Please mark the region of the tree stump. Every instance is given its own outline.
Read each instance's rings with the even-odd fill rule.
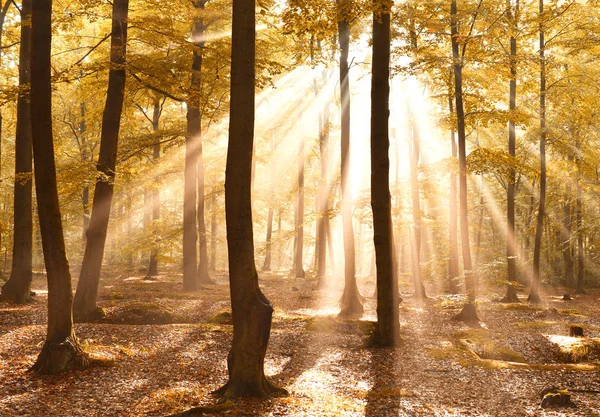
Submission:
[[[584,332],[582,327],[580,326],[570,326],[569,331],[569,335],[572,337],[584,337]]]

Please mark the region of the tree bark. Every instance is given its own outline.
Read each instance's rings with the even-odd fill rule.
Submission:
[[[420,267],[421,257],[421,242],[422,228],[420,198],[420,190],[418,176],[418,167],[420,156],[420,133],[411,109],[409,109],[409,123],[412,129],[409,138],[409,149],[411,188],[412,215],[413,217],[413,230],[411,243],[412,251],[412,267],[413,277],[414,295],[416,299],[423,299],[427,298],[424,286],[422,282],[421,265]]]
[[[377,278],[377,322],[372,342],[377,346],[396,346],[399,342],[399,326],[397,269],[395,263],[391,206],[391,197],[389,185],[390,170],[389,151],[389,115],[390,39],[390,15],[391,3],[387,0],[374,0],[375,10],[382,10],[373,14],[373,47],[371,101],[371,184],[374,236]]]
[[[304,221],[304,152],[304,141],[301,137],[297,159],[297,187],[295,205],[295,210],[294,221],[295,225],[294,248],[294,274],[296,278],[305,278],[305,272],[303,266],[304,231],[303,225]]]
[[[467,318],[468,314],[473,320],[478,318],[472,314],[476,311],[474,303],[476,294],[475,293],[474,274],[471,257],[469,237],[467,187],[466,156],[466,143],[465,120],[462,85],[462,58],[459,53],[459,48],[458,39],[459,35],[458,26],[457,7],[456,0],[453,0],[451,4],[451,39],[454,64],[454,78],[458,141],[459,173],[459,200],[461,244],[462,250],[465,279],[468,301],[460,316]]]
[[[58,195],[54,154],[52,127],[51,48],[52,26],[52,0],[35,0],[32,4],[32,22],[31,37],[32,41],[31,60],[31,124],[37,201],[44,257],[47,274],[48,288],[48,327],[45,342],[32,370],[44,374],[51,374],[67,370],[80,364],[84,357],[75,334],[72,321],[72,295],[71,280],[68,261],[66,255]]]
[[[157,222],[160,218],[160,194],[159,179],[155,178],[155,183],[152,188],[151,196],[152,216],[153,222]],[[153,279],[158,276],[158,249],[155,241],[151,250],[146,278],[149,279]],[[159,129],[160,118],[162,110],[159,97],[157,97],[153,103],[152,126],[154,132],[158,131]],[[157,140],[153,147],[153,160],[158,163],[160,156],[160,142],[157,138]]]
[[[540,279],[540,260],[545,209],[547,172],[546,171],[546,138],[547,134],[546,127],[546,73],[544,27],[543,17],[544,9],[544,0],[539,0],[539,15],[540,19],[539,34],[540,77],[540,194],[536,228],[533,262],[533,272],[528,300],[532,302],[540,302],[541,300],[539,293]]]
[[[21,23],[19,70],[19,93],[17,105],[17,121],[15,145],[14,220],[14,231],[12,269],[10,278],[2,288],[0,300],[18,303],[24,303],[30,300],[32,273],[32,252],[33,230],[32,207],[32,148],[30,98],[30,84],[31,24],[31,16],[32,0],[23,0],[21,8]]]
[[[516,290],[517,278],[516,259],[517,255],[515,225],[515,190],[516,174],[514,168],[511,167],[508,180],[507,189],[507,231],[506,235],[507,255],[507,275],[508,281],[506,294],[502,301],[511,303],[519,301]],[[519,10],[519,2],[517,0],[515,7],[515,12],[513,16],[510,1],[507,7],[508,13],[508,18],[512,25],[512,34],[510,38],[510,70],[511,76],[509,88],[509,103],[510,117],[508,125],[508,130],[509,136],[508,145],[509,155],[515,159],[516,153],[516,134],[514,118],[514,113],[516,109],[517,75],[517,43],[515,35],[517,31],[517,21]]]
[[[213,187],[210,203],[211,217],[211,246],[210,271],[216,271],[216,262],[217,240],[217,217],[216,192]]]
[[[341,206],[344,242],[344,257],[345,263],[344,272],[345,280],[344,291],[342,296],[340,316],[345,317],[355,315],[362,315],[364,309],[362,305],[356,281],[355,266],[355,250],[352,217],[352,199],[349,181],[350,169],[350,101],[349,68],[348,58],[350,41],[350,32],[347,17],[343,17],[338,23],[338,31],[340,50],[340,87],[341,109],[341,194],[342,201]],[[349,0],[338,0],[338,6],[343,10]]]
[[[449,233],[449,273],[448,292],[452,294],[458,293],[459,266],[458,249],[458,224],[457,193],[456,174],[454,169],[450,169],[450,182]],[[457,157],[457,146],[455,136],[455,130],[452,126],[450,135],[451,141],[451,154],[453,162]],[[453,93],[449,92],[449,111],[452,120],[454,116]]]
[[[573,266],[572,245],[571,241],[572,233],[572,219],[571,194],[571,186],[567,183],[565,190],[565,200],[563,204],[563,215],[561,231],[562,242],[561,243],[563,255],[564,269],[564,283],[565,287],[570,287],[573,283]]]
[[[577,230],[578,258],[578,270],[576,292],[578,294],[586,294],[584,283],[584,246],[583,223],[583,212],[582,191],[582,187],[580,183],[580,179],[578,179],[577,188],[576,214]]]
[[[87,128],[86,123],[86,107],[84,102],[80,102],[80,121],[79,125],[81,153],[81,158],[84,163],[88,162],[88,157],[93,157],[88,154],[86,135]],[[83,211],[82,228],[82,239],[86,241],[86,234],[89,227],[90,217],[89,196],[90,188],[86,181],[83,187],[82,194],[82,207]]]
[[[109,73],[107,95],[102,122],[100,148],[97,165],[97,177],[92,206],[92,210],[81,271],[74,302],[74,317],[76,321],[90,321],[100,319],[103,315],[102,310],[96,306],[98,288],[113,194],[120,123],[124,98],[126,76],[125,65],[126,60],[127,22],[129,0],[115,0],[113,4],[110,61],[111,65]]]
[[[201,108],[201,83],[204,42],[203,38],[204,34],[204,22],[203,18],[197,18],[194,23],[192,34],[194,46],[192,69],[191,92],[190,98],[188,102],[188,126],[190,131],[197,136],[196,140],[197,152],[196,158],[197,174],[197,216],[198,238],[198,266],[197,275],[200,284],[214,284],[214,281],[210,278],[205,215],[205,178],[203,158],[203,147],[201,133],[201,121],[202,117]],[[197,11],[203,10],[207,0],[198,0],[193,4]]]
[[[227,362],[229,377],[228,383],[216,392],[226,397],[253,396],[264,397],[281,391],[267,380],[264,373],[264,360],[270,335],[273,307],[259,288],[254,256],[251,197],[251,180],[255,107],[255,39],[256,33],[255,0],[234,0],[233,5],[229,142],[226,167],[225,196],[228,254],[233,325],[233,339]]]

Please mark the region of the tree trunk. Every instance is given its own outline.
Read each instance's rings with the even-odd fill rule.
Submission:
[[[151,202],[152,210],[152,218],[153,222],[157,222],[160,218],[160,190],[158,177],[156,178],[152,188],[152,198]],[[148,271],[146,277],[148,279],[153,279],[158,276],[158,249],[155,241],[152,246],[149,260]],[[152,127],[154,132],[158,131],[161,113],[162,110],[159,98],[157,97],[154,102],[152,120]],[[156,164],[159,162],[160,156],[160,142],[158,139],[153,147],[153,158]]]
[[[188,101],[188,132],[195,137],[195,142],[197,150],[196,158],[197,176],[197,216],[198,238],[198,264],[197,275],[199,284],[215,284],[209,274],[209,263],[206,233],[205,210],[205,181],[201,129],[201,76],[203,59],[204,39],[204,22],[203,18],[196,18],[192,33],[194,48],[192,67],[192,73],[190,90],[190,97]],[[207,0],[198,0],[193,4],[197,11],[203,10]]]
[[[326,260],[327,254],[327,225],[328,221],[329,179],[328,171],[329,161],[329,130],[330,108],[330,101],[326,99],[323,109],[319,114],[319,141],[320,163],[320,189],[317,198],[316,206],[318,214],[316,228],[316,248],[315,248],[317,260],[317,289],[323,289],[326,285],[327,264]],[[325,84],[329,79],[329,71],[323,80]],[[316,96],[319,91],[315,91]]]
[[[412,214],[413,218],[413,229],[411,245],[412,249],[412,265],[414,294],[415,298],[420,300],[427,298],[424,286],[422,282],[421,265],[420,267],[421,257],[421,244],[422,228],[420,198],[420,190],[418,176],[418,167],[420,156],[420,133],[413,113],[409,108],[409,123],[412,129],[409,139],[409,149],[411,188]]]
[[[391,206],[391,197],[389,185],[390,168],[389,153],[389,118],[390,34],[390,13],[391,3],[386,0],[374,0],[375,10],[383,10],[379,13],[373,12],[373,48],[371,102],[371,202],[373,213],[374,240],[376,259],[377,281],[377,321],[372,343],[377,346],[396,346],[399,341],[399,326],[397,269],[395,263]]]
[[[114,0],[113,7],[110,60],[111,66],[109,73],[106,102],[102,122],[100,148],[97,165],[98,172],[92,205],[92,210],[81,271],[74,302],[74,317],[76,321],[86,321],[97,320],[103,316],[102,310],[96,305],[99,281],[112,202],[118,142],[125,87],[126,73],[125,68],[127,33],[127,21],[129,0]]]
[[[340,87],[341,109],[341,199],[341,206],[344,242],[344,255],[345,265],[344,272],[345,280],[344,291],[342,296],[340,316],[362,315],[364,311],[357,286],[355,271],[355,250],[352,219],[352,203],[351,188],[349,183],[350,167],[350,102],[349,67],[348,59],[350,40],[350,32],[348,22],[344,16],[338,23],[338,28],[340,51]],[[338,0],[339,7],[343,10],[349,0]]]
[[[508,280],[506,296],[501,301],[511,303],[519,301],[516,291],[517,278],[516,261],[517,256],[515,226],[515,186],[516,176],[514,168],[510,168],[507,189],[507,231],[506,235],[507,255],[507,276]],[[519,11],[519,2],[517,1],[515,7],[515,14],[512,14],[510,1],[508,5],[508,17],[513,26],[513,33],[510,38],[510,69],[511,77],[509,87],[509,103],[510,117],[508,125],[508,131],[509,135],[508,145],[509,155],[515,159],[516,153],[516,134],[514,118],[514,113],[516,109],[517,67],[517,44],[515,36],[517,29],[517,19]]]
[[[211,213],[211,249],[210,270],[215,272],[216,268],[216,260],[217,238],[217,217],[216,192],[213,187],[210,203]]]
[[[227,362],[229,377],[228,383],[216,392],[227,398],[248,395],[262,397],[281,391],[267,380],[264,373],[264,360],[270,335],[273,307],[259,288],[254,256],[251,197],[251,180],[255,106],[255,0],[235,0],[233,4],[230,111],[229,142],[226,167],[225,196],[228,254],[233,326],[233,339]]]
[[[301,137],[300,141],[297,162],[297,187],[295,206],[295,213],[294,217],[295,223],[294,252],[294,274],[296,278],[305,278],[305,272],[303,266],[304,229],[303,227],[304,217],[304,141]]]
[[[80,102],[80,117],[81,117],[79,125],[81,153],[81,158],[84,163],[88,162],[88,154],[86,135],[86,107],[84,102]],[[83,187],[82,196],[83,219],[82,222],[82,239],[86,241],[86,234],[89,226],[90,218],[89,196],[90,188],[86,181]]]
[[[58,196],[52,129],[51,47],[52,27],[51,21],[52,7],[52,0],[36,0],[32,3],[31,99],[31,122],[37,202],[48,285],[48,329],[43,347],[32,369],[43,374],[52,374],[69,369],[80,364],[84,358],[73,328],[72,317],[72,297],[71,278],[65,248]]]
[[[32,148],[30,98],[30,78],[31,26],[27,24],[22,24],[20,37],[19,80],[20,91],[17,104],[17,123],[15,145],[14,220],[14,232],[12,270],[10,278],[2,288],[0,300],[21,303],[29,302],[32,277],[32,247],[33,231],[32,208]],[[21,10],[21,22],[30,22],[31,16],[32,0],[23,0]]]
[[[561,231],[563,259],[564,265],[564,283],[565,287],[570,287],[573,283],[573,263],[571,239],[572,235],[572,228],[571,187],[567,183],[565,193],[565,201],[563,205],[563,215]]]
[[[459,173],[459,199],[461,243],[466,287],[468,299],[467,305],[463,309],[461,313],[462,318],[473,319],[477,319],[475,305],[475,289],[474,276],[475,272],[472,267],[469,237],[467,187],[466,156],[466,144],[465,117],[462,90],[462,59],[459,53],[459,48],[458,39],[459,35],[458,26],[457,7],[456,0],[453,0],[451,4],[451,37],[454,66],[454,78],[458,141]]]
[[[540,66],[540,163],[540,195],[537,219],[533,263],[533,272],[528,300],[532,302],[540,302],[539,290],[540,282],[540,261],[543,227],[545,212],[546,186],[546,153],[545,149],[546,145],[546,75],[545,50],[544,29],[542,20],[544,9],[544,0],[539,0],[539,10],[540,24],[539,28]]]
[[[582,188],[578,178],[577,191],[576,212],[577,232],[578,254],[578,271],[576,293],[579,294],[584,294],[586,293],[584,285],[584,248],[583,223],[582,212],[583,214],[582,203]]]
[[[449,273],[448,292],[452,294],[458,293],[459,266],[458,249],[458,227],[457,222],[458,218],[457,201],[457,193],[456,174],[454,169],[450,169],[450,185],[449,232]],[[455,136],[455,130],[452,126],[450,135],[451,141],[451,154],[454,161],[457,157],[457,146]],[[452,98],[453,94],[449,92],[449,109],[451,120],[454,116],[454,107]]]

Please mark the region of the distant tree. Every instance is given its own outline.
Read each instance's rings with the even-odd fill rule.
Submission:
[[[259,288],[254,253],[251,196],[251,177],[254,134],[255,98],[255,81],[256,17],[255,0],[234,0],[233,5],[229,142],[227,155],[225,189],[225,201],[230,287],[233,322],[233,341],[228,357],[229,381],[216,392],[226,397],[251,396],[263,397],[282,391],[267,380],[264,373],[264,360],[270,335],[273,307]]]
[[[12,270],[10,278],[2,288],[0,300],[18,303],[26,303],[30,298],[30,293],[32,277],[32,249],[33,231],[32,208],[32,151],[30,97],[30,89],[31,19],[32,0],[23,0],[21,7],[21,27],[19,65],[19,93],[17,107],[17,125],[15,143],[14,219]]]
[[[72,320],[72,297],[71,278],[65,247],[61,215],[59,206],[52,127],[52,91],[51,80],[52,0],[35,0],[32,5],[31,98],[31,121],[37,202],[42,242],[48,285],[48,328],[45,342],[32,370],[44,374],[52,374],[66,370],[85,362],[86,358],[81,349],[74,331]]]
[[[374,239],[377,274],[377,323],[373,338],[373,344],[379,346],[395,346],[399,341],[399,326],[397,272],[395,263],[393,229],[391,210],[391,197],[389,185],[390,168],[389,153],[389,111],[390,43],[390,22],[391,0],[375,0],[373,16],[373,47],[371,105],[371,201],[373,213]]]
[[[75,296],[73,313],[75,321],[92,321],[101,318],[104,314],[101,308],[96,305],[100,275],[112,202],[116,165],[117,150],[125,89],[126,72],[125,68],[127,37],[127,21],[129,0],[115,0],[113,4],[110,61],[111,66],[109,72],[106,103],[103,114],[100,147],[97,165],[97,177],[92,206],[92,210],[89,227],[86,233],[87,238],[80,276]]]
[[[157,222],[160,218],[160,191],[159,184],[154,184],[151,193],[152,221]],[[157,132],[159,128],[160,119],[162,112],[164,102],[164,98],[161,104],[160,97],[155,97],[153,104],[153,111],[151,120],[153,132]],[[151,249],[149,260],[148,269],[146,277],[152,279],[158,275],[158,249],[155,244]],[[153,159],[157,164],[160,158],[161,146],[158,138],[152,147],[153,151]]]
[[[356,280],[355,251],[354,236],[352,220],[352,203],[350,183],[349,179],[350,173],[350,105],[349,63],[348,59],[350,43],[350,34],[348,12],[349,7],[352,0],[338,0],[340,11],[338,23],[338,32],[340,51],[340,89],[341,111],[341,177],[342,199],[341,206],[343,228],[344,254],[345,263],[344,274],[345,279],[343,295],[342,294],[340,316],[349,316],[363,313],[364,309],[361,302]]]

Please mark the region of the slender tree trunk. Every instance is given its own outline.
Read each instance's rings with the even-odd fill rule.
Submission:
[[[361,301],[356,281],[355,266],[355,250],[352,220],[352,203],[351,188],[349,182],[350,170],[350,101],[349,68],[348,58],[350,41],[350,32],[348,22],[344,16],[338,23],[338,30],[340,50],[340,84],[341,108],[341,193],[342,199],[341,206],[344,241],[344,253],[345,265],[344,272],[345,280],[344,291],[342,296],[340,316],[362,315],[364,310]],[[343,10],[349,0],[338,0],[338,5]]]
[[[539,10],[540,24],[539,28],[540,82],[540,179],[540,195],[536,229],[533,262],[533,273],[529,297],[528,300],[532,302],[540,302],[539,290],[540,282],[540,259],[545,210],[547,172],[546,174],[546,137],[547,133],[546,128],[546,72],[545,51],[544,28],[542,19],[544,10],[544,0],[539,0]]]
[[[4,25],[9,8],[12,3],[10,0],[6,0],[5,4],[0,1],[1,8],[0,13],[0,48],[1,48],[4,30]],[[3,122],[3,118],[2,113],[0,107],[0,178],[2,175],[2,151],[3,147],[2,144]],[[4,230],[3,225],[4,221],[0,221],[0,250],[2,247],[3,236]],[[0,278],[4,278],[5,261],[0,264]],[[0,64],[2,64],[2,48],[0,50]]]
[[[93,156],[88,155],[86,133],[87,129],[86,122],[86,107],[84,102],[80,102],[80,118],[79,128],[80,136],[81,156],[82,162],[86,163],[88,162],[88,158]],[[83,219],[82,222],[82,238],[85,242],[88,228],[89,228],[90,216],[89,196],[90,192],[90,188],[86,181],[83,187],[82,196]]]
[[[17,104],[17,123],[15,145],[14,220],[14,232],[12,270],[10,278],[2,288],[0,300],[21,303],[29,302],[32,277],[32,247],[33,231],[32,208],[32,143],[31,128],[30,95],[29,87],[30,81],[31,26],[27,24],[21,24],[19,67],[19,81],[20,91]],[[23,0],[21,8],[21,22],[31,22],[31,16],[32,0]]]
[[[204,20],[200,19],[194,23],[193,37],[195,46],[194,53],[192,71],[193,72],[191,85],[192,95],[189,104],[193,105],[195,114],[193,118],[194,130],[198,136],[197,141],[197,186],[198,190],[197,197],[198,251],[199,258],[198,271],[199,284],[214,284],[209,273],[209,264],[205,215],[205,178],[203,156],[203,147],[201,135],[201,111],[200,107],[201,91],[201,77],[204,43],[203,39],[204,31]],[[195,9],[203,10],[207,0],[198,0],[194,5]]]
[[[584,247],[583,224],[583,214],[582,189],[579,178],[578,180],[577,187],[576,216],[577,228],[578,257],[578,270],[577,283],[576,294],[584,294],[586,293],[584,285]]]
[[[294,274],[296,278],[305,278],[305,272],[303,266],[304,231],[303,225],[304,221],[304,146],[304,141],[301,137],[300,141],[297,162],[297,187],[295,206],[295,213],[294,217],[295,223],[294,252]]]
[[[459,194],[460,226],[461,244],[462,250],[465,279],[468,301],[459,317],[469,320],[477,320],[476,309],[474,304],[475,300],[475,288],[474,277],[475,271],[473,271],[471,256],[469,237],[467,187],[466,156],[466,143],[465,120],[462,86],[462,70],[463,64],[459,51],[458,36],[459,38],[457,8],[456,0],[453,0],[451,4],[451,37],[454,66],[454,78],[458,141],[459,173]]]
[[[413,223],[413,229],[411,245],[412,249],[412,267],[413,277],[414,295],[416,299],[423,299],[427,298],[424,286],[422,282],[421,265],[420,267],[421,257],[421,244],[422,228],[420,198],[420,190],[418,176],[418,167],[420,156],[420,133],[413,113],[409,108],[409,123],[412,129],[409,139],[410,169],[411,185],[411,195]]]
[[[519,301],[516,291],[517,277],[516,261],[517,253],[515,226],[515,190],[516,174],[514,168],[510,168],[507,189],[507,231],[506,235],[507,255],[507,275],[508,281],[506,294],[502,301],[511,303]],[[517,43],[515,35],[517,31],[517,21],[519,10],[519,1],[516,1],[514,16],[511,10],[512,5],[508,1],[508,17],[512,24],[513,33],[510,38],[510,70],[511,76],[509,88],[509,108],[511,115],[508,125],[508,131],[509,135],[508,145],[509,155],[515,159],[516,153],[516,134],[514,118],[514,112],[516,111],[517,67]]]
[[[96,306],[100,275],[111,208],[115,175],[116,161],[120,124],[124,98],[126,74],[125,68],[127,33],[127,21],[129,0],[114,0],[113,6],[110,61],[111,65],[109,75],[106,102],[102,122],[100,149],[97,165],[98,172],[92,205],[92,211],[87,235],[86,246],[81,271],[74,302],[74,317],[76,321],[84,321],[97,320],[103,316],[103,310]]]
[[[563,215],[561,231],[563,259],[564,265],[564,285],[569,288],[573,283],[573,268],[572,245],[571,241],[572,233],[572,227],[571,186],[567,183],[565,190],[565,200],[563,206]]]
[[[264,361],[270,334],[273,307],[260,290],[254,257],[251,197],[251,178],[254,135],[255,97],[255,0],[234,0],[233,5],[230,112],[229,133],[229,142],[226,167],[225,198],[230,284],[233,324],[233,341],[228,357],[229,380],[217,393],[223,394],[225,398],[249,395],[263,397],[282,390],[275,387],[266,378],[264,372]]]
[[[198,155],[201,150],[201,124],[200,101],[202,58],[202,47],[200,39],[203,33],[203,24],[201,20],[195,20],[192,31],[192,40],[195,46],[192,60],[190,90],[190,98],[187,104],[187,131],[185,147],[184,183],[183,222],[183,291],[193,291],[199,289],[198,262],[197,252],[198,232],[197,222],[198,218],[197,208],[198,174]],[[194,7],[199,8],[199,1],[194,1]],[[205,2],[200,0],[203,8]]]
[[[390,34],[390,13],[391,3],[386,0],[374,0],[375,9],[383,12],[373,14],[373,52],[371,98],[371,202],[373,213],[374,239],[377,275],[377,322],[373,336],[373,344],[379,346],[393,346],[399,343],[399,326],[397,269],[395,263],[391,206],[391,197],[389,185],[390,168],[389,153],[389,118]]]
[[[75,334],[72,321],[72,295],[71,278],[65,248],[58,196],[52,132],[51,45],[52,29],[51,19],[52,11],[52,0],[36,0],[32,3],[31,99],[31,120],[37,201],[45,264],[47,272],[48,290],[48,328],[45,342],[32,370],[44,374],[51,374],[63,371],[81,364],[85,357],[82,352]]]
[[[153,222],[157,222],[160,218],[160,190],[158,177],[156,178],[152,188],[152,198],[151,202],[152,210],[152,218]],[[153,279],[158,276],[158,248],[156,242],[154,241],[151,250],[146,278],[149,279]],[[154,132],[158,132],[159,128],[160,118],[162,109],[158,96],[153,103],[152,127]],[[160,158],[160,142],[158,139],[153,147],[153,159],[157,165]]]
[[[320,162],[320,188],[316,203],[318,215],[316,228],[317,232],[316,246],[317,268],[317,288],[322,290],[326,285],[327,264],[326,260],[327,254],[327,227],[328,221],[329,179],[328,167],[329,165],[329,129],[330,107],[330,101],[326,99],[323,109],[319,114],[319,140]],[[324,78],[323,83],[329,81],[329,71]],[[318,95],[316,90],[315,95]]]
[[[210,205],[211,215],[211,246],[210,271],[216,271],[216,263],[217,241],[217,217],[216,192],[213,187],[211,195]]]
[[[274,214],[272,205],[274,196],[274,185],[276,176],[274,160],[275,148],[275,136],[272,130],[270,137],[270,174],[269,193],[269,205],[266,236],[266,251],[262,271],[271,271],[272,255],[272,242],[273,220],[273,216]]]
[[[449,275],[448,292],[452,294],[458,293],[459,266],[458,249],[458,224],[457,193],[456,174],[454,168],[450,172],[450,182],[449,233]],[[451,156],[454,161],[457,157],[457,146],[455,136],[455,130],[452,126],[450,135],[451,141]],[[451,120],[454,116],[453,93],[449,92],[449,109]]]

